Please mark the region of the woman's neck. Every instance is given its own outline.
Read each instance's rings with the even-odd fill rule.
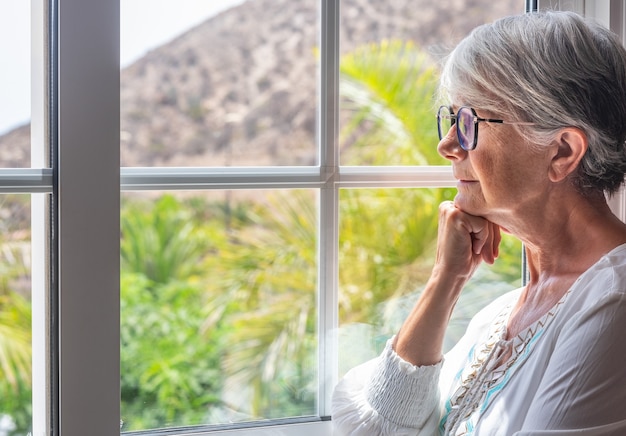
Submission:
[[[579,276],[592,266],[604,255],[619,245],[626,243],[626,225],[612,214],[604,198],[590,198],[578,196],[574,201],[563,201],[557,206],[552,204],[529,219],[534,222],[533,230],[519,235],[525,245],[529,280],[518,302],[514,308],[507,327],[507,336],[513,337],[545,315],[567,292]]]

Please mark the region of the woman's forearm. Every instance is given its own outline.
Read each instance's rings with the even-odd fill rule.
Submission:
[[[400,357],[414,365],[419,366],[433,365],[441,361],[444,336],[450,317],[462,288],[466,281],[466,278],[451,277],[442,272],[435,270],[417,302],[396,336],[393,348]]]

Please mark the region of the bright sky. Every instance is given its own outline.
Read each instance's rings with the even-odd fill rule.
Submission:
[[[246,0],[121,0],[121,62],[122,68],[140,57],[149,50],[168,41],[219,12],[241,3]],[[0,70],[0,134],[29,121],[30,117],[30,38],[30,1],[20,0],[1,0],[0,5],[0,57],[3,61]]]
[[[30,119],[30,85],[29,81],[30,61],[30,19],[29,15],[30,7],[30,1],[19,0],[15,1],[2,0],[0,4],[0,59],[2,59],[2,66],[0,70],[0,134],[14,126],[25,122]]]

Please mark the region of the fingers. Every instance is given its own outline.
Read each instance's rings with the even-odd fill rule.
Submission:
[[[490,223],[486,220],[478,217],[468,216],[468,222],[470,225],[468,229],[472,240],[472,252],[477,255],[482,253],[484,248],[486,247],[493,238],[490,229]]]
[[[494,257],[494,261],[499,255],[499,247],[502,240],[502,236],[499,225],[492,223],[493,228],[492,232],[494,236],[492,243],[492,250]]]
[[[476,218],[478,218],[473,227],[476,230],[470,233],[472,240],[472,250],[474,254],[481,256],[484,261],[490,264],[493,264],[499,253],[499,245],[501,241],[501,235],[499,226],[481,217],[474,217],[474,222]]]
[[[499,245],[501,241],[501,235],[499,226],[491,222],[487,221],[488,225],[487,226],[488,231],[483,231],[483,233],[487,233],[484,244],[483,243],[479,251],[475,251],[476,254],[480,254],[483,260],[484,261],[489,264],[493,264],[498,256],[499,254]]]
[[[471,251],[471,260],[474,262],[481,259],[489,264],[493,264],[499,253],[499,247],[501,240],[501,235],[499,226],[481,217],[468,214],[459,209],[453,202],[445,202],[440,205],[440,239],[452,239],[455,243],[442,245],[442,249],[458,251],[457,255],[466,250]],[[469,246],[465,249],[463,241],[468,241]],[[447,253],[447,256],[455,254]]]

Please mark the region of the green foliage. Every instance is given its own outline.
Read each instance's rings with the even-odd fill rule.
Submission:
[[[229,234],[250,224],[247,211],[240,205],[232,205],[229,200],[209,202],[199,196],[178,200],[169,194],[152,201],[126,198],[123,204],[121,252],[122,266],[121,289],[121,320],[122,416],[125,430],[134,430],[211,423],[214,416],[223,416],[227,407],[221,398],[224,380],[221,368],[222,355],[229,346],[226,342],[228,329],[232,329],[232,325],[218,322],[208,326],[206,320],[214,316],[208,303],[209,294],[206,287],[214,280],[215,274],[203,264],[203,259],[219,255],[219,248],[228,242]]]
[[[0,416],[9,415],[15,428],[9,435],[24,435],[31,429],[32,370],[31,365],[31,316],[30,301],[13,292],[8,292],[0,296]]]
[[[155,283],[142,274],[126,273],[122,275],[121,330],[122,404],[121,409],[125,430],[179,426],[205,422],[210,408],[218,402],[222,379],[219,370],[219,330],[203,337],[199,333],[199,327],[206,316],[202,299],[202,290],[196,286],[174,280],[165,284]]]
[[[190,220],[190,212],[172,196],[164,195],[153,204],[147,201],[133,202],[126,202],[121,214],[121,227],[122,231],[121,246],[121,263],[123,271],[141,273],[154,282],[163,284],[175,279],[184,279],[198,273],[197,269],[197,261],[204,251],[207,239],[197,232]]]
[[[4,295],[0,295],[0,378],[16,389],[21,384],[30,384],[28,380],[23,380],[23,375],[31,373],[31,351],[30,347],[31,341],[31,314],[29,302],[23,297],[18,294],[10,292]]]
[[[356,322],[372,322],[377,312],[378,305],[392,297],[413,290],[417,284],[427,276],[429,263],[433,256],[436,236],[438,206],[441,201],[452,198],[452,189],[347,189],[341,191],[340,202],[339,280],[340,290],[340,318],[343,323]]]
[[[31,329],[32,319],[30,297],[26,278],[30,276],[30,245],[29,241],[30,213],[29,195],[3,195],[0,199],[0,206],[4,216],[0,223],[0,233],[3,237],[0,241],[0,417],[9,417],[13,429],[9,431],[8,436],[26,435],[31,429],[32,411],[31,401],[32,395],[32,336]]]
[[[344,123],[340,138],[342,146],[342,165],[439,165],[447,163],[436,151],[438,140],[434,112],[434,95],[436,91],[438,76],[435,66],[421,50],[411,42],[393,40],[366,45],[342,57],[340,67],[342,104]]]
[[[126,430],[167,427],[203,423],[207,422],[211,409],[218,404],[222,383],[219,360],[222,346],[222,331],[218,328],[201,333],[201,325],[208,315],[205,302],[205,291],[202,285],[206,272],[200,267],[201,259],[212,252],[210,246],[224,238],[224,209],[215,204],[209,207],[198,198],[182,202],[170,195],[165,195],[152,202],[125,200],[121,215],[122,238],[121,243],[122,274],[121,279],[121,322],[122,414]]]
[[[266,205],[257,205],[250,208],[250,225],[233,231],[228,244],[223,245],[215,256],[206,259],[206,269],[212,271],[213,279],[209,286],[211,316],[205,325],[211,326],[220,321],[230,325],[225,341],[230,344],[225,353],[222,368],[230,386],[253,387],[253,398],[248,418],[276,418],[292,413],[298,415],[315,413],[315,372],[308,370],[315,367],[317,346],[316,331],[316,216],[314,199],[308,192],[292,191],[285,194],[270,196]]]

